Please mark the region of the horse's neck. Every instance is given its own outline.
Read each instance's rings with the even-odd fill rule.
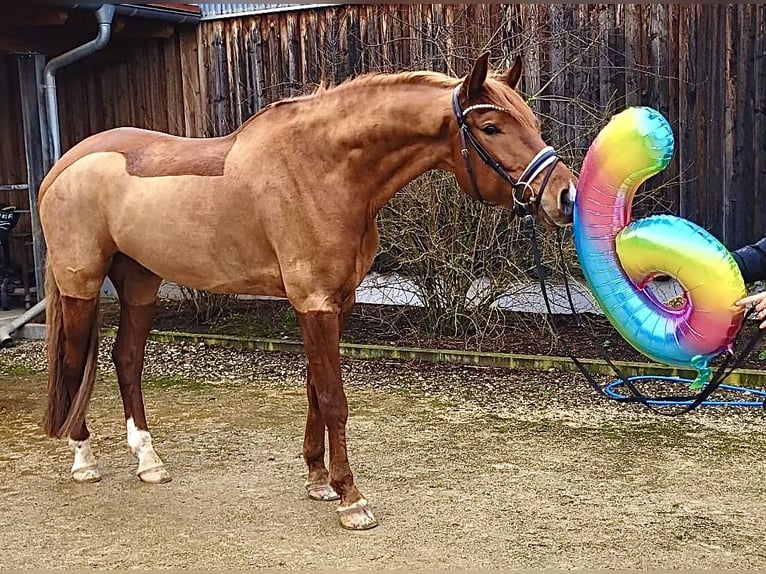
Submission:
[[[422,173],[445,164],[449,159],[450,150],[447,133],[451,111],[449,89],[432,85],[403,83],[378,85],[344,86],[301,102],[291,111],[294,115],[293,126],[300,124],[299,131],[307,135],[301,138],[304,154],[313,158],[322,158],[333,169],[345,169],[356,193],[366,194],[375,209],[379,209],[399,190]],[[290,113],[288,105],[281,110]]]
[[[366,191],[374,196],[374,202],[380,207],[409,182],[429,170],[443,165],[451,151],[446,133],[450,114],[450,93],[448,89],[427,85],[404,84],[369,88],[372,94],[359,92],[359,98],[350,97],[343,105],[348,113],[344,116],[354,136],[346,144],[355,151],[349,167],[357,173],[375,166],[374,175],[369,182],[371,187]]]

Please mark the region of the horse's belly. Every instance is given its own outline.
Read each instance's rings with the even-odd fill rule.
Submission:
[[[120,191],[108,213],[111,234],[119,250],[164,279],[184,286],[216,292],[284,296],[285,292],[279,264],[263,229],[253,212],[240,205],[227,205],[226,193],[220,193],[221,178],[194,178],[191,183],[183,178],[167,177],[140,180]]]
[[[116,238],[119,250],[165,280],[187,287],[221,293],[285,296],[285,291],[278,265],[268,257],[254,253],[240,254],[227,245],[220,245],[220,250],[229,252],[225,254],[210,249],[210,246],[194,241],[177,241],[166,238],[159,238],[144,245],[137,245],[133,239],[122,239]]]
[[[139,254],[126,254],[157,275],[170,282],[187,287],[218,293],[260,295],[279,297],[285,297],[285,290],[281,278],[278,274],[262,267],[256,273],[252,269],[223,273],[207,268],[198,260],[185,264],[171,263],[167,260],[156,260],[144,257]]]

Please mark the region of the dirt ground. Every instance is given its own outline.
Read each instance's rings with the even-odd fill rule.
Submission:
[[[766,436],[763,410],[705,408],[680,418],[659,417],[636,406],[619,405],[594,395],[577,374],[536,373],[390,361],[343,361],[350,407],[349,450],[357,483],[374,506],[380,527],[360,534],[340,529],[331,503],[310,502],[303,494],[304,466],[300,456],[305,407],[302,356],[208,348],[199,345],[150,343],[145,392],[155,445],[175,478],[161,487],[142,484],[134,477],[135,463],[127,451],[120,401],[112,369],[104,361],[88,421],[104,478],[99,484],[79,485],[69,480],[70,455],[64,443],[45,438],[39,427],[44,401],[44,359],[40,343],[26,343],[0,352],[0,568],[284,568],[288,569],[491,568],[766,568]]]

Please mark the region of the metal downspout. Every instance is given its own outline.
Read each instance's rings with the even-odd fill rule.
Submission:
[[[21,315],[17,317],[10,322],[0,327],[0,347],[4,346],[12,340],[11,334],[44,312],[46,305],[46,299],[44,298],[38,302],[38,303]]]
[[[49,131],[49,143],[51,150],[51,164],[55,163],[61,155],[59,118],[55,74],[59,69],[100,50],[108,43],[111,35],[111,25],[115,11],[115,6],[107,4],[99,6],[95,13],[99,28],[96,38],[88,42],[50,60],[45,67],[43,88],[45,97]],[[42,298],[36,305],[20,316],[0,328],[0,347],[11,341],[11,334],[38,316],[45,310],[46,299]],[[36,205],[29,208],[36,209]]]
[[[51,156],[51,163],[55,163],[61,155],[60,142],[60,131],[55,74],[59,69],[100,50],[108,43],[111,35],[111,25],[116,8],[110,4],[104,4],[99,7],[95,13],[99,28],[96,38],[50,60],[44,68],[44,83],[43,87],[46,103],[46,108],[50,134]]]

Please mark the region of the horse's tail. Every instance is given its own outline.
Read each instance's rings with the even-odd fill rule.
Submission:
[[[64,378],[64,356],[65,336],[62,315],[62,298],[52,270],[50,261],[46,264],[45,285],[46,309],[46,337],[49,378],[48,387],[48,402],[43,425],[48,436],[57,437],[69,436],[82,425],[95,381],[97,366],[99,326],[98,312],[94,313],[94,317],[85,351],[85,366],[82,378],[75,393],[67,387]],[[98,297],[94,303],[98,309]]]

